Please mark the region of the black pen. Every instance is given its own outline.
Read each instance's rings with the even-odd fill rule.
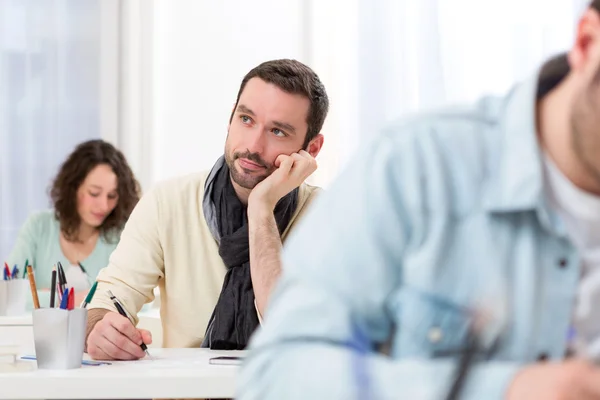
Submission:
[[[474,365],[476,355],[479,351],[479,336],[474,326],[470,326],[465,339],[465,345],[461,352],[453,381],[448,394],[445,400],[455,400],[460,399],[466,382]]]
[[[117,298],[114,296],[110,290],[106,291],[108,292],[110,298],[115,306],[120,315],[121,315],[126,318],[129,319],[129,318],[127,314]],[[140,346],[143,351],[147,354],[149,358],[153,360],[152,356],[151,356],[145,343],[142,342]]]
[[[59,285],[59,293],[63,293],[66,287],[67,282],[66,280],[66,276],[62,265],[60,261],[58,261],[57,264],[57,274]]]

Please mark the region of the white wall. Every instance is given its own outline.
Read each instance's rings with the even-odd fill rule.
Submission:
[[[251,1],[227,0],[221,2],[204,0],[169,0],[154,2],[153,29],[153,104],[151,181],[155,182],[171,177],[195,171],[209,169],[223,152],[228,120],[243,76],[252,68],[265,60],[279,58],[295,58],[303,62],[305,56],[303,46],[303,0],[255,0]]]
[[[404,114],[448,103],[470,101],[485,93],[503,93],[515,82],[531,75],[546,57],[569,46],[574,29],[573,24],[588,0],[530,0],[524,8],[521,0],[507,0],[500,5],[488,0],[489,10],[477,0],[454,0],[449,4],[435,0],[376,0],[378,7],[373,7],[372,0],[348,0],[343,4],[325,0],[226,0],[219,2],[204,0],[128,0],[125,7],[123,32],[125,43],[122,47],[121,118],[118,142],[132,163],[146,190],[159,180],[210,168],[223,151],[228,121],[242,77],[253,67],[267,59],[294,58],[306,63],[318,73],[329,94],[331,108],[324,127],[325,144],[318,158],[319,168],[309,181],[326,187],[349,160],[360,155],[361,148],[389,122]]]

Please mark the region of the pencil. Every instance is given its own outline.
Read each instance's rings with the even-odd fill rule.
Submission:
[[[39,309],[40,307],[38,295],[34,276],[32,267],[31,266],[27,266],[27,274],[29,279],[31,292],[32,292],[33,302],[34,307],[35,309]]]
[[[54,308],[55,307],[56,287],[56,283],[57,273],[56,266],[53,266],[52,272],[51,275],[51,284],[50,291],[51,289],[50,304],[50,308]]]

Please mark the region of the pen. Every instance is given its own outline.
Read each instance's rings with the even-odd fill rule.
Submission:
[[[30,289],[32,293],[33,300],[33,304],[35,309],[39,309],[40,307],[38,295],[34,276],[32,267],[31,266],[27,266],[26,270],[30,284]]]
[[[445,400],[456,400],[460,399],[466,382],[469,376],[473,366],[475,357],[479,350],[479,341],[478,335],[474,328],[471,326],[465,338],[465,347],[462,351],[450,390]]]
[[[115,306],[120,315],[121,315],[126,318],[129,319],[124,309],[118,300],[112,293],[109,289],[107,292],[108,293],[110,298]],[[147,348],[146,344],[142,342],[140,346],[145,353],[152,359],[152,358]]]
[[[68,310],[73,310],[74,308],[75,298],[74,289],[72,286],[69,290],[68,294],[67,307]]]
[[[12,276],[10,270],[10,269],[7,263],[5,261],[4,266],[4,280],[8,280],[12,278]]]
[[[87,275],[87,272],[81,263],[82,262],[78,262],[78,265],[82,272]]]
[[[96,281],[88,293],[81,307],[84,308],[86,308],[88,304],[92,301],[94,295],[98,284],[98,282]]]
[[[27,258],[24,265],[23,275],[22,277],[24,280],[27,274],[27,268],[29,265],[29,261]]]
[[[63,293],[60,305],[60,309],[62,309],[66,310],[68,306],[69,294],[69,289],[65,289]]]
[[[54,308],[55,307],[56,287],[56,281],[57,275],[56,266],[53,266],[52,272],[51,275],[51,284],[50,288],[51,292],[50,297],[50,308]]]
[[[17,264],[15,264],[12,271],[12,279],[16,279],[18,278],[18,274],[19,270]]]
[[[59,301],[59,308],[62,301],[62,297],[64,290],[62,279],[61,269],[61,265],[59,261],[57,264],[57,278],[56,282],[57,288],[57,294]]]
[[[67,284],[65,275],[64,270],[60,261],[58,261],[57,264],[58,270],[57,268],[59,287],[59,293],[63,293],[66,285]]]
[[[91,283],[91,279],[86,270],[80,261],[79,263],[78,261],[78,265],[83,274],[86,276],[88,283]]]

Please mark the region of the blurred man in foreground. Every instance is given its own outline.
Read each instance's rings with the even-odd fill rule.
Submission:
[[[484,98],[472,107],[429,114],[391,127],[355,160],[319,202],[292,237],[284,254],[284,272],[267,309],[268,319],[253,341],[240,381],[240,399],[443,399],[454,381],[459,389],[452,398],[481,399],[600,399],[600,369],[590,360],[600,354],[600,91],[600,0],[595,0],[581,18],[572,50],[544,64],[537,76],[516,86],[505,98]],[[389,355],[380,354],[378,345],[388,342]],[[459,371],[458,361],[466,361]]]

